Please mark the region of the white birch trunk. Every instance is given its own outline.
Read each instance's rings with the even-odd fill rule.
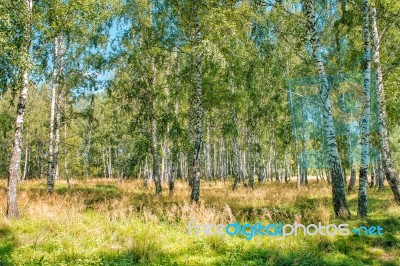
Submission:
[[[329,158],[332,181],[333,207],[335,215],[341,217],[349,217],[350,215],[345,195],[343,178],[341,168],[341,162],[338,151],[335,132],[332,111],[330,106],[329,91],[329,85],[321,53],[321,47],[319,37],[317,31],[316,18],[314,12],[314,0],[306,0],[307,24],[309,32],[311,45],[312,45],[313,55],[321,82],[321,89],[320,94],[322,101],[324,112],[324,124],[325,134],[327,139],[329,152]]]
[[[383,74],[382,68],[380,60],[380,40],[377,23],[377,13],[375,7],[372,12],[373,31],[374,47],[374,61],[377,66],[378,97],[379,101],[379,117],[378,115],[380,141],[383,171],[386,178],[394,195],[395,202],[400,205],[400,179],[398,174],[392,163],[391,152],[389,142],[389,138],[388,134],[386,116],[387,116],[386,109],[386,102],[384,89]],[[383,181],[382,184],[383,187]]]
[[[14,134],[12,152],[8,170],[7,199],[7,218],[18,218],[19,212],[17,198],[17,184],[20,179],[20,163],[21,159],[22,133],[24,122],[24,117],[28,95],[29,83],[29,53],[31,44],[32,32],[32,0],[25,0],[25,9],[23,13],[27,14],[28,21],[24,28],[24,49],[23,53],[25,65],[22,70],[22,88],[20,94],[16,113],[15,124],[15,130]]]
[[[53,170],[54,156],[54,143],[55,139],[54,138],[55,120],[57,100],[57,92],[58,60],[59,50],[58,35],[54,37],[53,68],[52,79],[51,94],[50,117],[49,140],[48,166],[47,190],[48,193],[51,194],[54,192],[54,174]]]
[[[195,60],[195,71],[196,71],[194,79],[195,80],[194,103],[194,136],[194,140],[192,152],[192,170],[190,174],[193,181],[191,196],[191,200],[198,203],[200,196],[200,154],[203,138],[203,132],[202,128],[203,124],[203,101],[202,74],[202,67],[203,55],[200,49],[201,34],[200,30],[199,9],[198,3],[196,1],[194,9],[194,20],[195,24],[194,31],[195,49],[197,54]]]
[[[358,204],[358,215],[361,217],[367,217],[367,195],[368,177],[369,155],[369,132],[370,110],[370,100],[371,56],[370,42],[369,19],[369,5],[368,0],[363,0],[363,25],[364,47],[364,54],[365,66],[363,75],[364,77],[364,84],[363,89],[364,95],[364,99],[363,117],[361,129],[361,161],[359,179]]]

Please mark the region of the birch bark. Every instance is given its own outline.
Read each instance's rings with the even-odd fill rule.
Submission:
[[[25,10],[21,13],[25,14],[29,18],[27,23],[24,28],[24,49],[23,53],[24,57],[23,60],[24,64],[22,71],[22,86],[17,107],[15,122],[15,130],[13,140],[12,152],[8,170],[7,199],[7,218],[19,218],[19,211],[17,199],[17,184],[20,179],[20,169],[22,138],[22,132],[24,124],[24,117],[28,95],[29,83],[29,54],[32,38],[32,11],[33,5],[32,0],[25,0]]]
[[[380,143],[383,171],[384,175],[387,179],[394,196],[396,203],[400,205],[400,179],[398,174],[393,165],[392,160],[388,134],[386,116],[387,118],[386,107],[386,102],[384,89],[383,74],[382,68],[380,60],[380,40],[377,23],[377,12],[375,8],[372,11],[372,23],[374,46],[374,62],[377,66],[378,100],[379,98],[379,114],[378,118],[379,128]],[[383,186],[383,180],[382,182],[382,188]]]
[[[332,178],[332,188],[334,212],[336,216],[343,217],[349,217],[350,215],[345,195],[344,185],[341,168],[339,155],[337,145],[332,112],[330,105],[329,92],[329,85],[321,53],[321,47],[319,37],[317,32],[316,19],[314,9],[314,0],[306,0],[306,4],[307,24],[315,62],[321,82],[320,96],[322,101],[324,112],[323,111],[324,119],[324,129],[327,140],[329,152],[330,173]]]
[[[203,124],[203,116],[202,73],[202,67],[203,55],[199,49],[201,36],[200,27],[199,16],[198,12],[199,10],[198,3],[196,3],[194,12],[195,28],[195,48],[197,54],[195,60],[195,76],[194,111],[194,140],[192,152],[192,169],[190,178],[191,178],[193,183],[192,185],[191,200],[198,203],[200,196],[200,154],[203,138],[203,132],[202,128]]]

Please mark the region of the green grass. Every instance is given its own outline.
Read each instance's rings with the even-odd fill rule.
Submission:
[[[51,197],[46,195],[43,181],[28,181],[20,185],[20,203],[21,219],[8,221],[5,217],[0,218],[0,265],[222,265],[400,265],[400,209],[393,203],[390,191],[378,192],[373,189],[369,191],[369,217],[363,221],[355,218],[357,194],[353,194],[348,197],[353,216],[350,220],[342,221],[333,218],[329,194],[330,188],[325,184],[311,183],[309,187],[297,190],[291,185],[271,183],[258,185],[254,191],[243,188],[234,193],[230,191],[230,185],[217,182],[202,183],[202,201],[198,206],[192,205],[187,201],[190,193],[185,183],[178,183],[174,196],[154,197],[152,188],[142,189],[140,181],[90,180],[77,181],[71,190],[61,181],[57,186],[55,195]],[[379,225],[384,228],[384,236],[353,236],[343,237],[311,236],[267,237],[256,236],[248,242],[244,237],[188,235],[187,224],[191,218],[201,223],[228,223],[234,219],[243,222],[274,222],[292,223],[296,220],[303,223],[349,223],[350,227],[364,225]],[[5,182],[2,182],[1,198],[5,198]],[[5,202],[0,205],[0,210],[4,217]]]

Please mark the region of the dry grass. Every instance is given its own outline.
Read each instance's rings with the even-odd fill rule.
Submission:
[[[291,184],[273,183],[259,184],[253,190],[242,187],[233,192],[230,188],[230,183],[216,182],[202,182],[201,199],[200,204],[191,204],[189,200],[190,196],[190,191],[186,182],[177,182],[174,194],[170,197],[165,190],[161,196],[155,197],[153,183],[147,188],[142,188],[142,181],[134,180],[88,179],[84,180],[75,180],[73,187],[70,191],[64,180],[57,182],[56,193],[52,196],[47,195],[44,180],[38,180],[28,181],[20,184],[19,200],[21,216],[26,217],[50,218],[70,217],[71,213],[82,213],[90,209],[115,218],[123,218],[133,213],[142,213],[145,221],[153,221],[166,220],[170,222],[186,222],[191,219],[195,219],[200,222],[209,223],[229,222],[233,220],[263,220],[272,222],[281,221],[291,221],[295,218],[305,221],[313,221],[323,219],[327,224],[330,220],[330,187],[314,183],[298,190]],[[5,198],[5,181],[1,180],[1,189],[0,198]],[[7,204],[2,200],[0,207],[0,212],[4,215]],[[295,213],[299,207],[303,212]]]
[[[170,197],[167,190],[161,196],[155,197],[153,184],[143,189],[141,181],[133,180],[88,179],[73,181],[74,187],[69,190],[64,180],[57,181],[55,194],[49,197],[46,192],[45,180],[24,181],[19,187],[19,199],[21,218],[17,221],[5,220],[6,201],[0,201],[0,238],[5,244],[0,246],[0,265],[26,264],[73,265],[130,265],[134,263],[166,264],[175,263],[185,265],[241,264],[251,262],[259,262],[273,265],[283,261],[293,265],[300,264],[304,261],[316,265],[322,264],[333,265],[331,261],[339,260],[350,265],[356,260],[373,263],[385,260],[388,265],[398,262],[399,234],[400,224],[393,217],[400,217],[399,207],[394,204],[389,191],[382,192],[370,191],[370,220],[360,221],[355,216],[347,223],[354,224],[382,222],[389,229],[390,237],[379,240],[372,239],[352,241],[320,237],[294,237],[288,240],[274,239],[254,239],[248,242],[241,238],[211,237],[192,237],[187,234],[188,221],[194,219],[199,223],[226,224],[235,220],[242,222],[285,223],[301,222],[306,223],[341,223],[333,217],[331,205],[331,188],[324,183],[311,182],[309,186],[297,190],[293,184],[273,183],[257,184],[254,190],[242,187],[233,193],[231,183],[215,182],[202,182],[201,199],[200,204],[191,204],[189,200],[190,192],[186,183],[177,181],[175,193]],[[356,194],[348,196],[353,215],[356,207]],[[5,180],[0,180],[0,198],[5,199]],[[328,256],[323,260],[316,258],[322,254]],[[357,248],[354,254],[349,253],[349,248]],[[306,256],[304,248],[311,254]]]

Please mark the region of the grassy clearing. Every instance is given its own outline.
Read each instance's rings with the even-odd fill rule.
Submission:
[[[261,183],[253,190],[242,188],[233,193],[230,188],[231,184],[218,182],[202,183],[202,202],[197,206],[193,206],[188,202],[189,192],[186,183],[177,183],[174,196],[154,197],[152,187],[143,190],[141,181],[94,180],[75,181],[72,189],[68,189],[64,181],[58,181],[55,196],[47,196],[44,180],[23,182],[20,186],[20,203],[21,219],[14,221],[5,220],[5,200],[0,203],[0,265],[214,265],[396,265],[400,265],[400,208],[393,203],[388,187],[384,192],[369,190],[369,218],[363,221],[354,217],[347,222],[350,226],[367,225],[379,225],[384,228],[384,236],[315,237],[291,236],[286,238],[257,236],[248,242],[243,237],[189,236],[187,230],[188,221],[193,218],[199,223],[228,223],[234,220],[241,222],[287,223],[300,222],[305,224],[322,222],[339,224],[343,221],[333,219],[330,197],[330,188],[325,184],[311,183],[308,187],[298,190],[291,184]],[[353,217],[356,213],[357,198],[355,193],[348,197]],[[5,199],[5,180],[1,180],[0,198]]]

